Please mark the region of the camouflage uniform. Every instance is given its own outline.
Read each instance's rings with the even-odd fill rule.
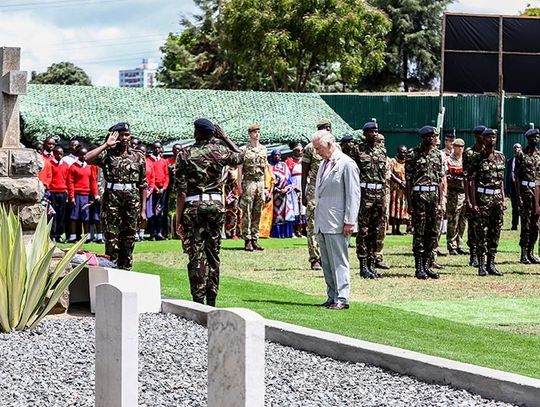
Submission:
[[[411,201],[414,202],[412,222],[414,228],[413,241],[413,252],[415,255],[430,256],[433,250],[436,246],[440,227],[440,217],[437,208],[439,204],[439,184],[443,176],[443,162],[441,154],[437,149],[432,149],[426,153],[421,146],[417,146],[409,151],[405,164],[406,179],[411,188]]]
[[[264,203],[264,195],[265,185],[264,181],[265,167],[267,163],[267,150],[262,144],[254,148],[248,144],[240,148],[245,155],[244,162],[242,166],[242,195],[240,201],[240,205],[243,215],[241,226],[241,231],[242,235],[245,240],[257,240],[259,237],[259,227],[262,210]]]
[[[105,252],[120,269],[130,270],[132,266],[132,256],[135,238],[138,228],[140,212],[140,191],[147,188],[145,156],[139,151],[129,147],[126,154],[118,155],[117,149],[108,149],[100,153],[93,164],[102,168],[106,187],[103,197],[102,217],[105,240]]]
[[[197,302],[203,302],[205,298],[215,300],[218,292],[220,265],[219,255],[221,242],[221,231],[224,225],[225,217],[225,211],[222,199],[222,178],[223,168],[228,165],[236,166],[243,163],[243,154],[233,152],[226,147],[211,140],[197,142],[192,146],[182,149],[177,157],[175,173],[175,186],[177,193],[185,193],[186,197],[182,219],[182,223],[184,231],[183,250],[189,256],[188,272],[193,300]],[[196,198],[190,201],[190,197]]]
[[[380,230],[386,231],[386,183],[388,170],[386,149],[383,146],[376,144],[372,147],[367,142],[363,142],[356,145],[351,152],[351,156],[358,166],[360,171],[361,203],[358,218],[358,230],[356,242],[356,252],[362,266],[362,259],[368,258],[367,266],[368,270],[367,276],[361,266],[361,276],[370,278],[369,273],[374,273],[374,265]]]
[[[311,142],[304,149],[302,159],[302,163],[305,163],[309,165],[309,176],[308,183],[306,187],[305,195],[307,200],[306,211],[306,218],[307,224],[306,229],[308,245],[309,261],[312,264],[321,261],[319,248],[314,231],[315,190],[317,173],[323,158],[317,154]]]
[[[498,151],[494,151],[493,155],[493,159],[489,159],[484,150],[479,155],[478,165],[472,169],[471,177],[476,183],[476,201],[479,209],[479,213],[475,222],[477,245],[477,252],[480,260],[486,253],[493,256],[497,253],[500,235],[503,223],[504,199],[503,190],[504,186],[505,158],[503,154]]]
[[[521,223],[520,246],[532,252],[538,236],[538,227],[537,225],[539,217],[536,213],[535,202],[535,185],[536,173],[540,164],[540,151],[537,147],[530,153],[530,147],[526,146],[521,153],[516,156],[515,163],[515,173],[520,182],[519,188],[519,192],[522,204],[520,210]]]
[[[447,247],[449,251],[463,249],[463,236],[466,224],[465,217],[465,197],[462,159],[458,159],[451,153],[447,158],[446,174],[447,180],[447,201],[446,212],[448,221],[447,236]]]
[[[484,147],[478,148],[476,144],[464,150],[462,162],[463,162],[463,174],[466,181],[467,179],[467,184],[470,182],[472,173],[474,168],[477,167],[479,161],[480,153]],[[476,228],[476,224],[477,217],[473,213],[467,212],[468,225],[467,230],[467,244],[471,252],[471,257],[472,259],[475,255],[477,247]]]

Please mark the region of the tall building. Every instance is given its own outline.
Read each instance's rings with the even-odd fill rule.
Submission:
[[[119,71],[119,87],[128,87],[149,88],[157,86],[156,74],[158,66],[156,63],[149,63],[148,58],[143,58],[142,63],[138,68]]]

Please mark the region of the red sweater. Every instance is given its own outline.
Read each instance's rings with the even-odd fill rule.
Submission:
[[[150,163],[148,159],[146,159],[146,177],[148,186],[147,189],[147,195],[149,195],[153,193],[156,187],[155,182],[155,177],[154,168],[151,162]]]
[[[52,169],[52,179],[49,186],[49,190],[56,193],[67,192],[67,181],[69,166],[62,159],[59,164],[55,159],[48,161]]]
[[[38,175],[38,179],[42,182],[46,189],[49,190],[52,178],[52,171],[51,160],[45,159],[44,160],[44,165],[42,169],[39,173]]]
[[[40,154],[44,157],[44,159],[48,160],[52,160],[54,157],[53,153],[52,152],[50,153],[46,153],[48,152],[44,151]]]
[[[67,181],[68,195],[70,200],[74,198],[75,194],[80,195],[90,195],[94,196],[98,195],[97,186],[97,181],[90,165],[81,166],[80,162],[77,161],[69,167]]]
[[[148,164],[153,166],[155,178],[155,184],[157,188],[162,189],[167,189],[169,182],[168,161],[160,157],[157,161],[151,156],[146,158]]]

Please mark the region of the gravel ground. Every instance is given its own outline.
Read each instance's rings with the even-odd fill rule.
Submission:
[[[424,383],[412,378],[390,373],[379,368],[361,364],[345,363],[267,342],[266,351],[266,406],[434,406],[509,406],[509,404],[487,400],[462,390]],[[33,406],[94,406],[94,318],[88,317],[71,319],[51,319],[43,321],[35,332],[0,334],[0,406]],[[172,315],[146,314],[140,317],[139,406],[206,406],[207,333],[204,327]]]

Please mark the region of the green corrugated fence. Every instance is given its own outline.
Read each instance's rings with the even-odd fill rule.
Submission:
[[[385,135],[387,149],[390,156],[394,156],[398,146],[402,144],[411,147],[419,143],[417,129],[425,125],[436,125],[440,99],[438,95],[425,95],[421,96],[388,94],[321,94],[322,99],[354,129],[361,129],[362,125],[373,118],[377,119],[381,133]],[[474,142],[470,130],[480,123],[497,129],[497,109],[498,101],[496,96],[458,96],[444,96],[445,116],[442,133],[455,131],[457,136],[463,138],[468,146]],[[540,126],[540,98],[514,97],[507,97],[505,101],[505,130],[503,151],[507,157],[511,156],[513,144],[517,142],[525,143],[523,134],[529,127],[529,123],[535,123],[536,128]]]

